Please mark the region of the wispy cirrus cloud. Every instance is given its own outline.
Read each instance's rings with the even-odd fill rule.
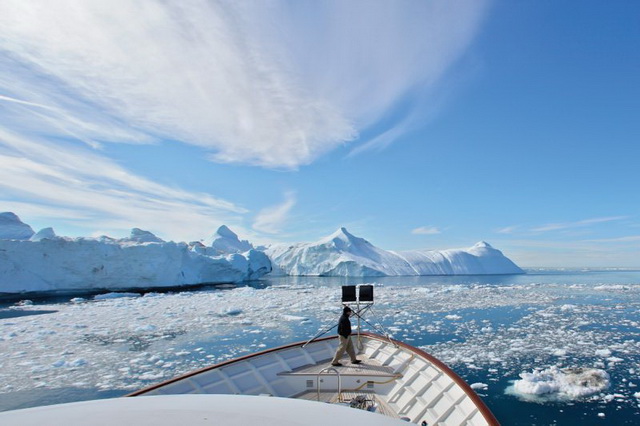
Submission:
[[[290,214],[291,209],[295,206],[296,202],[295,194],[292,192],[287,192],[285,195],[285,200],[280,204],[262,209],[256,216],[252,227],[254,230],[270,234],[274,234],[280,232],[286,224]]]
[[[237,231],[247,210],[211,195],[166,187],[117,164],[103,147],[110,143],[151,144],[168,139],[202,148],[212,161],[293,170],[342,145],[353,142],[364,129],[370,129],[408,95],[429,93],[467,48],[485,15],[488,0],[463,0],[452,2],[384,2],[372,7],[365,1],[288,2],[284,1],[255,1],[245,2],[190,0],[185,2],[141,1],[8,0],[2,3],[0,17],[0,138],[0,202],[22,214],[38,217],[64,217],[77,224],[92,222],[91,229],[120,230],[140,225],[141,217],[172,238],[197,238],[196,231],[226,222]],[[397,121],[363,147],[384,147],[410,129],[422,113],[411,108]],[[253,228],[272,232],[281,227],[296,198],[291,196],[278,208],[258,213]]]
[[[553,223],[530,229],[534,232],[543,232],[563,230],[574,228],[578,228],[596,224],[598,224],[623,220],[628,218],[628,216],[611,216],[613,217],[592,218],[573,222]]]
[[[107,158],[85,147],[61,142],[54,144],[35,138],[26,139],[19,135],[0,129],[0,205],[3,210],[12,210],[21,215],[45,219],[53,219],[77,227],[93,230],[99,229],[119,233],[134,226],[144,227],[170,238],[188,240],[206,237],[201,233],[223,223],[239,224],[247,210],[228,201],[206,194],[168,187],[136,175]]]
[[[610,238],[594,239],[586,240],[587,242],[604,243],[631,243],[640,242],[640,235],[631,235],[629,236]]]
[[[417,235],[433,235],[440,234],[442,231],[438,228],[434,226],[422,226],[424,227],[419,227],[412,230],[411,233]]]
[[[185,2],[140,1],[5,1],[0,18],[0,87],[7,101],[14,102],[14,115],[24,127],[75,136],[90,143],[107,142],[149,142],[163,137],[206,148],[214,161],[294,169],[347,142],[381,118],[407,94],[432,89],[471,42],[485,13],[487,1],[463,0],[452,2],[382,2],[373,7],[366,1],[331,1],[316,3],[275,1],[235,2],[197,0]]]
[[[498,229],[494,232],[501,234],[512,234],[518,230],[519,228],[520,230],[520,226],[516,225],[512,225],[514,226],[509,226]]]

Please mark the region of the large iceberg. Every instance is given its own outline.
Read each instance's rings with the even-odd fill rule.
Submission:
[[[280,244],[269,247],[266,251],[272,262],[273,274],[309,276],[406,276],[429,275],[471,275],[494,274],[520,274],[525,272],[508,258],[485,242],[480,242],[468,249],[455,249],[439,251],[405,251],[401,252],[387,251],[376,247],[366,240],[352,235],[345,228],[341,228],[334,233],[316,242],[287,245]]]
[[[134,228],[129,238],[115,239],[107,237],[93,238],[68,238],[56,236],[52,228],[46,228],[35,234],[29,226],[22,223],[17,216],[11,213],[2,213],[0,225],[0,293],[14,293],[34,291],[60,291],[164,287],[216,283],[229,283],[258,279],[271,270],[270,260],[263,252],[251,249],[244,252],[223,253],[219,248],[205,247],[200,243],[188,243],[165,242],[150,232]],[[236,244],[229,232],[227,245]]]

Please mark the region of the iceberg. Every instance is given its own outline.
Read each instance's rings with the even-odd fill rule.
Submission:
[[[107,237],[93,238],[69,238],[56,236],[52,228],[46,228],[36,234],[13,213],[2,213],[0,225],[0,293],[43,292],[50,291],[105,290],[164,287],[238,282],[257,279],[272,270],[267,256],[262,252],[250,249],[243,253],[229,253],[221,254],[219,249],[199,245],[164,241],[148,231],[134,228],[128,238],[116,239]]]
[[[31,241],[40,241],[44,239],[54,239],[58,238],[54,230],[50,227],[46,227],[48,228],[44,228],[33,235],[28,239]]]
[[[257,249],[246,240],[242,240],[225,225],[219,227],[206,244],[201,241],[188,243],[165,241],[148,231],[137,228],[132,229],[129,237],[117,239],[106,236],[95,238],[70,238],[58,236],[52,228],[45,228],[36,233],[13,213],[0,213],[0,293],[95,290],[117,290],[137,288],[174,287],[190,285],[228,283],[259,279],[266,274],[304,276],[385,276],[515,274],[524,273],[521,269],[499,251],[482,241],[470,248],[436,251],[389,251],[378,248],[366,240],[351,234],[344,227],[314,243],[283,244]]]
[[[407,276],[430,275],[478,275],[501,274],[520,274],[525,273],[516,264],[486,242],[480,242],[467,249],[454,249],[438,251],[387,251],[376,247],[365,239],[354,236],[343,227],[329,236],[312,243],[300,243],[291,245],[279,244],[268,247],[265,252],[271,260],[274,275],[323,276]]]
[[[35,234],[34,230],[28,225],[22,222],[17,215],[11,212],[2,212],[0,215],[0,239],[19,240],[27,240]]]
[[[254,249],[254,247],[246,240],[239,240],[238,236],[225,225],[221,225],[211,239],[210,247],[214,249],[217,253],[221,254],[242,253]]]

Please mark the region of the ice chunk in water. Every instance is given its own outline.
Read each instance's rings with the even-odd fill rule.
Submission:
[[[604,357],[606,358],[611,356],[611,351],[608,349],[599,349],[595,351],[595,355],[600,357]]]
[[[471,388],[475,390],[486,390],[488,389],[488,385],[484,383],[478,382],[470,385]]]
[[[543,370],[535,370],[531,373],[524,372],[520,374],[521,379],[514,382],[511,392],[521,396],[543,396],[550,399],[575,399],[594,394],[608,388],[610,383],[610,376],[605,370],[590,368],[567,368],[561,369],[555,366],[551,367]]]

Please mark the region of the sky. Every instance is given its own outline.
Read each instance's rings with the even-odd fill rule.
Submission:
[[[136,226],[173,241],[206,240],[223,223],[254,244],[315,241],[342,227],[386,250],[465,248],[483,239],[523,267],[640,267],[640,2],[486,1],[218,1],[190,0],[182,2],[144,1],[5,0],[0,5],[0,211],[12,211],[36,230],[52,226],[58,235],[124,237]]]

